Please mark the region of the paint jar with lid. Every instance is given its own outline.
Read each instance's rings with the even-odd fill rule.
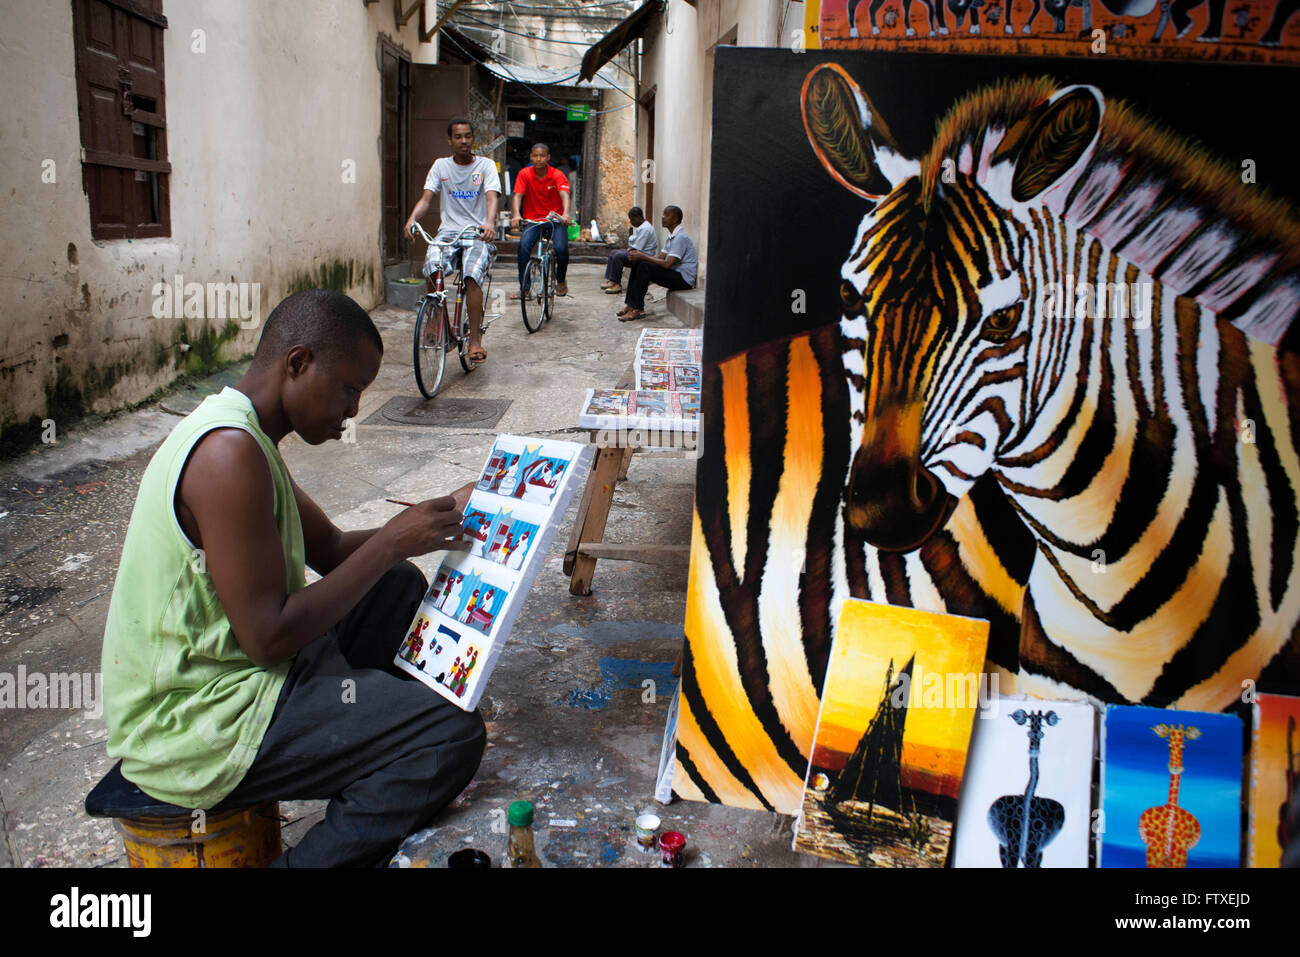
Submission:
[[[534,813],[533,805],[527,801],[515,801],[509,806],[508,813],[509,832],[507,850],[507,855],[511,868],[541,868],[542,864],[536,855],[532,828]]]

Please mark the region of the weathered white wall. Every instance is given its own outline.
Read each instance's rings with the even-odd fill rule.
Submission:
[[[321,286],[337,287],[369,309],[382,298],[379,134],[381,111],[376,39],[381,32],[411,53],[415,62],[435,62],[436,45],[418,43],[418,16],[399,32],[391,4],[308,0],[268,3],[257,0],[167,0],[164,57],[172,236],[160,239],[93,241],[82,181],[71,2],[8,4],[0,29],[0,87],[7,91],[0,112],[0,185],[5,199],[0,225],[0,429],[44,415],[56,385],[66,399],[81,394],[87,407],[103,411],[142,400],[202,358],[251,353],[260,330],[246,330],[224,343],[207,319],[155,319],[152,285],[181,273],[187,281],[260,283],[260,318],[291,290]],[[42,162],[54,159],[57,182],[41,183]],[[355,161],[355,182],[344,182],[344,161]],[[202,30],[206,52],[195,52],[195,30]],[[187,354],[179,346],[182,337],[194,346]]]
[[[602,93],[599,109],[603,111],[601,118],[599,168],[600,193],[596,217],[603,234],[611,230],[625,238],[631,228],[626,213],[634,204],[634,180],[637,176],[639,167],[636,161],[636,108],[624,93],[616,90],[607,90]]]
[[[771,47],[784,42],[779,35],[783,0],[700,0],[694,7],[679,0],[671,0],[658,30],[646,35],[642,60],[641,89],[643,93],[655,86],[655,210],[646,212],[664,239],[658,219],[664,205],[676,205],[684,209],[686,229],[697,242],[702,273],[707,272],[708,209],[711,145],[713,48],[735,33],[735,45]],[[638,109],[637,153],[639,161],[648,154],[647,116],[644,109]],[[639,175],[636,184],[637,203],[644,205],[646,191]],[[800,24],[789,22],[786,31]]]

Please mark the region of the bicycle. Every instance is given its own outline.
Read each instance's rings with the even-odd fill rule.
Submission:
[[[532,251],[520,292],[520,303],[522,316],[525,327],[530,334],[536,332],[551,318],[557,282],[553,261],[554,246],[551,238],[556,224],[564,225],[562,219],[553,212],[543,221],[520,219],[526,228],[533,225],[551,227],[542,230],[537,244]],[[530,299],[533,306],[531,322],[529,308]]]
[[[412,228],[432,248],[437,247],[439,251],[439,267],[433,274],[435,289],[422,297],[415,322],[413,351],[413,362],[417,386],[424,397],[429,400],[436,395],[442,383],[446,353],[455,344],[460,362],[465,372],[472,372],[478,363],[470,357],[469,312],[464,301],[465,279],[462,271],[456,270],[454,318],[449,314],[443,267],[446,251],[454,249],[459,258],[478,238],[478,227],[467,226],[451,240],[441,242],[431,236],[416,222]],[[489,314],[487,310],[491,284],[490,269],[482,290],[484,310],[480,326],[481,336],[502,313]]]

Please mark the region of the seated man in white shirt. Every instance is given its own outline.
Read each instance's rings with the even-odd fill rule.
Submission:
[[[632,267],[624,308],[617,315],[620,321],[634,321],[645,317],[644,306],[647,289],[652,282],[671,290],[693,289],[697,280],[698,260],[695,244],[682,226],[683,214],[678,206],[665,206],[661,221],[669,235],[658,258],[636,250],[629,251],[628,260]]]
[[[629,253],[633,250],[638,250],[653,257],[657,249],[657,238],[653,226],[647,222],[640,207],[634,207],[628,211],[628,218],[632,228],[627,239],[627,249],[617,249],[610,252],[607,261],[605,280],[602,287],[606,294],[614,294],[622,292],[621,280],[623,271],[628,262]]]

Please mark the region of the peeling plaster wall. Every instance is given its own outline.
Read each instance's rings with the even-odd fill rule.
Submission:
[[[599,108],[602,112],[601,120],[598,180],[600,187],[596,217],[603,234],[612,228],[621,238],[625,239],[631,227],[626,216],[628,208],[634,205],[634,180],[637,172],[636,147],[636,107],[619,108],[629,103],[628,97],[619,91],[605,90],[602,95]]]
[[[172,236],[158,239],[97,241],[91,239],[88,200],[83,192],[71,2],[10,4],[0,36],[0,78],[7,95],[0,111],[0,185],[5,199],[0,225],[0,430],[84,408],[103,412],[141,400],[182,373],[252,352],[261,330],[203,317],[154,319],[154,284],[162,281],[259,283],[261,321],[288,292],[321,285],[339,289],[370,309],[384,296],[380,255],[380,81],[376,49],[380,32],[411,54],[414,62],[436,62],[436,44],[418,42],[418,15],[399,31],[391,4],[305,0],[291,4],[240,0],[167,0],[164,52]],[[54,160],[56,183],[42,183],[43,161]],[[355,162],[355,182],[344,182],[344,161]],[[195,52],[195,30],[202,30],[206,51]]]

